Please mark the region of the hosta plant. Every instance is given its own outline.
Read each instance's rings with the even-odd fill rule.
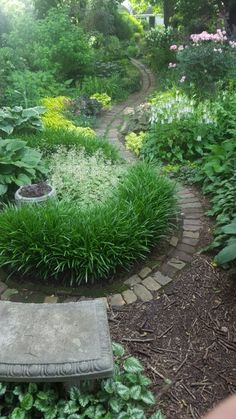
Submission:
[[[38,176],[46,174],[46,169],[41,159],[41,154],[37,151],[27,146],[26,142],[18,139],[0,139],[0,196],[5,194],[8,190],[9,187],[14,185],[21,186],[26,184],[30,184],[33,179],[37,179]]]
[[[223,233],[227,234],[228,238],[227,245],[220,251],[216,257],[216,262],[220,265],[225,265],[225,264],[230,262],[236,260],[236,218],[234,218],[234,220],[229,224],[222,228],[223,232]]]
[[[24,132],[42,130],[43,128],[41,118],[42,114],[44,114],[46,110],[44,107],[36,107],[32,108],[24,109],[20,106],[16,106],[12,108],[6,107],[0,108],[0,136],[5,137],[13,133],[24,131]]]
[[[33,384],[18,384],[0,383],[0,412],[1,418],[18,419],[43,418],[48,419],[78,419],[82,418],[101,419],[146,419],[145,409],[155,404],[155,399],[152,393],[148,388],[151,384],[151,380],[143,374],[144,368],[137,358],[131,357],[124,359],[124,348],[119,344],[113,343],[113,351],[115,358],[115,364],[114,375],[112,378],[99,381],[96,391],[93,392],[89,391],[87,383],[82,384],[80,388],[72,387],[68,394],[63,396],[60,392],[59,384],[49,384],[45,385]],[[159,409],[157,412],[148,417],[151,419],[165,419]]]

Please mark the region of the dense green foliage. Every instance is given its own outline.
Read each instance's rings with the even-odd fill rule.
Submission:
[[[40,116],[45,113],[46,109],[42,107],[39,107],[24,109],[21,107],[16,106],[12,108],[6,107],[0,109],[0,136],[4,137],[13,133],[15,134],[23,131],[28,131],[28,132],[32,131],[43,130],[43,125]]]
[[[119,267],[129,268],[135,260],[144,258],[155,244],[171,230],[173,218],[176,212],[176,203],[173,184],[156,173],[155,169],[141,162],[130,168],[122,183],[115,189],[112,197],[100,205],[96,205],[85,209],[81,208],[75,203],[60,202],[40,207],[24,207],[16,211],[15,207],[10,207],[0,214],[0,228],[2,233],[0,239],[0,266],[6,266],[23,274],[31,275],[36,280],[48,280],[53,278],[59,281],[63,281],[70,285],[78,284],[82,282],[90,283],[104,279],[115,272]]]
[[[103,152],[104,156],[111,161],[115,161],[119,159],[119,155],[118,150],[105,139],[98,139],[96,136],[86,135],[86,131],[82,130],[78,130],[70,131],[64,128],[47,128],[42,132],[35,134],[18,136],[26,141],[29,146],[39,148],[45,157],[46,156],[55,152],[56,152],[59,146],[63,146],[69,149],[70,148],[75,147],[79,149],[84,149],[88,155],[92,155],[99,150]]]
[[[97,384],[97,389],[93,392],[89,391],[89,387],[88,383],[83,383],[81,388],[73,387],[64,397],[61,395],[62,390],[58,384],[22,384],[0,383],[0,412],[1,418],[18,419],[42,418],[49,419],[75,419],[80,418],[103,419],[111,419],[126,418],[130,417],[138,419],[146,419],[145,409],[155,404],[155,399],[152,393],[148,388],[152,381],[142,373],[144,369],[140,362],[136,358],[132,357],[124,358],[124,348],[119,344],[113,342],[113,351],[115,358],[115,367],[114,376],[109,379],[100,380]],[[158,411],[149,419],[163,419],[162,412]]]
[[[26,142],[18,139],[0,139],[0,196],[5,194],[9,188],[17,185],[18,186],[31,183],[31,180],[43,175],[46,174],[46,169],[41,159],[41,154],[37,151],[32,148],[28,147]]]

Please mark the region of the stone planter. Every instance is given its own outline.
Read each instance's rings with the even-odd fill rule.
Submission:
[[[18,189],[15,194],[15,200],[17,205],[19,206],[27,204],[40,204],[49,200],[50,199],[55,198],[56,194],[56,190],[50,185],[46,185],[45,188],[48,189],[48,190],[37,196],[36,197],[34,193],[33,192],[31,197],[28,193],[26,197],[24,192],[23,192],[25,188],[36,188],[41,184],[33,184],[31,185],[23,186]]]

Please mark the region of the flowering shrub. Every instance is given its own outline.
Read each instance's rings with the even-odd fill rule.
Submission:
[[[156,28],[152,29],[146,33],[144,43],[143,49],[143,53],[147,56],[147,59],[154,70],[160,70],[166,67],[169,62],[173,60],[175,51],[172,44],[173,44],[175,32],[171,28],[165,29],[160,28]],[[171,45],[172,45],[172,49],[170,50]]]
[[[49,178],[51,183],[56,188],[58,196],[62,199],[67,202],[75,201],[80,207],[85,207],[93,205],[103,201],[112,195],[113,190],[118,184],[120,180],[124,175],[127,168],[125,164],[113,164],[105,158],[102,152],[97,152],[91,156],[86,155],[84,150],[77,150],[74,148],[67,150],[66,148],[60,147],[57,153],[53,154],[49,166]]]
[[[236,78],[236,54],[234,42],[227,43],[227,38],[224,31],[218,29],[216,33],[203,32],[200,34],[192,34],[191,37],[192,43],[186,46],[179,46],[176,50],[177,65],[179,72],[182,76],[181,81],[186,88],[192,87],[200,95],[208,94],[210,90],[214,93],[217,82]]]
[[[217,129],[216,114],[215,110],[208,100],[199,104],[178,91],[173,90],[169,92],[157,95],[152,101],[151,127],[149,131],[145,136],[140,155],[149,160],[158,159],[166,162],[179,163],[187,161],[192,161],[201,156],[208,144],[214,140]]]
[[[126,136],[125,139],[126,148],[129,150],[133,151],[137,156],[139,156],[142,145],[145,138],[145,134],[144,132],[140,132],[139,134],[132,132]]]

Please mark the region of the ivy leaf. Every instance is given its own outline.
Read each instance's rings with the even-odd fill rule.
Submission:
[[[7,385],[2,383],[0,383],[0,396],[4,395],[5,394],[7,389]]]
[[[151,416],[150,419],[165,419],[160,410],[159,410]]]
[[[123,411],[122,412],[121,411],[117,417],[117,419],[130,419],[130,415],[126,414],[128,413]]]
[[[139,382],[141,386],[147,386],[151,385],[152,381],[147,377],[143,375],[139,375]]]
[[[146,419],[146,417],[144,413],[143,409],[138,408],[134,407],[129,408],[129,412],[128,410],[130,416],[129,416],[130,418],[141,419]]]
[[[18,407],[16,408],[15,408],[11,414],[10,419],[25,419],[26,417],[26,412],[20,408]]]
[[[143,391],[141,395],[141,399],[145,404],[150,405],[151,405],[155,404],[155,400],[154,396],[151,391],[147,390]]]
[[[121,400],[117,398],[111,398],[109,402],[109,404],[111,408],[115,413],[119,413],[121,410],[123,406],[122,400]]]
[[[121,344],[114,342],[112,344],[112,348],[114,356],[121,357],[123,356],[125,352],[124,348]]]
[[[136,384],[140,381],[140,377],[142,377],[136,374],[131,373],[127,373],[126,375],[126,379],[132,383],[132,384]]]
[[[29,393],[27,393],[22,397],[21,402],[21,408],[27,411],[31,410],[32,406],[33,406],[34,400],[31,394]]]
[[[114,381],[111,379],[107,379],[105,382],[104,386],[104,390],[109,394],[113,394],[114,392]]]
[[[130,395],[130,393],[129,388],[121,383],[117,382],[116,386],[116,390],[118,394],[122,399],[127,401],[129,399]]]
[[[133,386],[130,390],[130,397],[135,400],[140,400],[141,393],[142,391],[142,387],[139,385],[135,385],[137,386]]]
[[[142,372],[144,368],[143,367],[139,361],[139,360],[133,357],[129,357],[124,363],[123,368],[124,366],[125,371],[126,371],[130,373],[138,373]]]

